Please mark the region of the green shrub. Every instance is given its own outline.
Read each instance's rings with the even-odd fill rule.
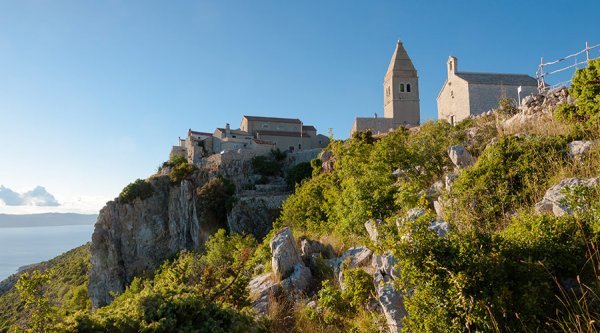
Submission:
[[[482,231],[495,229],[501,227],[501,218],[510,212],[514,212],[518,207],[533,205],[539,197],[549,186],[549,180],[556,170],[568,161],[567,145],[565,139],[554,137],[527,136],[529,137],[504,137],[494,144],[486,148],[474,166],[462,172],[452,187],[451,196],[455,201],[454,210],[454,219],[459,226],[468,228],[473,227]]]
[[[375,290],[372,276],[361,269],[350,270],[344,271],[344,289],[342,295],[352,308],[357,309],[364,307],[368,304],[368,300],[375,295]]]
[[[233,183],[225,178],[215,178],[211,179],[201,187],[197,188],[196,192],[200,208],[205,216],[209,216],[213,218],[218,225],[226,226],[227,214],[233,206],[234,202],[235,187]]]
[[[419,219],[402,224],[397,236],[391,243],[395,244],[394,253],[401,271],[399,285],[406,294],[404,303],[409,315],[404,322],[409,330],[415,332],[494,331],[496,326],[508,332],[548,330],[560,304],[557,296],[560,292],[554,278],[561,282],[573,280],[577,277],[589,284],[595,279],[591,265],[587,264],[585,239],[592,237],[587,222],[583,221],[583,229],[573,217],[557,217],[534,215],[526,215],[515,217],[504,231],[490,235],[466,230],[455,230],[442,239],[429,230],[429,226],[434,217],[425,215]]]
[[[276,160],[274,161],[280,162],[284,161],[287,156],[287,153],[284,151],[282,151],[278,148],[271,150],[271,156]]]
[[[191,164],[187,163],[187,161],[184,161],[172,167],[172,168],[168,176],[172,183],[179,183],[192,174],[196,169],[196,167]]]
[[[303,180],[311,177],[313,170],[310,163],[304,162],[296,165],[289,169],[287,175],[286,180],[289,187],[293,189],[296,184],[300,184]]]
[[[496,112],[501,115],[504,116],[508,116],[506,117],[512,116],[518,113],[518,109],[514,100],[506,97],[501,97],[503,98],[500,98],[498,107]]]
[[[276,161],[265,156],[257,156],[252,159],[252,165],[256,173],[263,176],[275,176],[280,174],[281,170],[281,165]]]
[[[62,331],[108,331],[129,332],[148,331],[171,332],[252,332],[265,331],[264,325],[254,319],[248,307],[250,305],[246,290],[249,279],[252,273],[252,266],[249,260],[256,246],[255,240],[250,236],[233,235],[228,237],[224,230],[220,230],[206,242],[204,253],[182,251],[173,262],[165,262],[152,279],[136,278],[129,287],[110,304],[92,313],[77,313],[66,318],[64,322],[71,324]]]
[[[586,68],[577,70],[573,78],[569,91],[570,96],[576,99],[575,105],[571,104],[562,104],[557,107],[554,114],[559,118],[572,122],[579,122],[589,126],[597,126],[600,121],[600,59],[596,59],[589,62]]]
[[[150,183],[142,179],[138,179],[133,182],[129,184],[123,189],[119,195],[119,200],[124,203],[131,203],[138,198],[142,200],[149,198],[153,194],[154,190]]]

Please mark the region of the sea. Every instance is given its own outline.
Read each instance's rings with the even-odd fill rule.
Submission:
[[[20,267],[51,259],[69,250],[91,241],[94,225],[90,224],[88,225],[78,225],[31,227],[0,228],[0,281],[17,272]]]

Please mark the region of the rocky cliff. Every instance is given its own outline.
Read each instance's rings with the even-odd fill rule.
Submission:
[[[200,164],[199,168],[179,182],[173,182],[168,175],[170,171],[169,167],[165,167],[154,176],[146,180],[152,188],[151,195],[143,199],[137,198],[129,202],[117,199],[108,203],[100,212],[92,238],[91,255],[91,268],[88,289],[93,308],[101,307],[110,303],[113,298],[112,294],[122,292],[135,276],[146,273],[151,273],[166,259],[171,258],[183,249],[195,249],[204,244],[208,237],[221,228],[228,228],[235,232],[251,233],[260,238],[266,235],[278,213],[279,204],[289,195],[286,187],[266,193],[254,193],[249,198],[243,189],[261,176],[253,175],[251,161],[233,161],[229,163],[211,160],[210,163]],[[213,178],[224,177],[230,180],[236,188],[233,206],[226,216],[219,217],[213,210],[215,205],[223,207],[225,202],[206,204],[199,196],[198,191]]]

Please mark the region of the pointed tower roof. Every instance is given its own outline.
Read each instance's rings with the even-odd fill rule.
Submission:
[[[394,53],[392,57],[387,71],[386,76],[391,73],[398,71],[410,72],[416,76],[416,70],[411,60],[403,46],[402,41],[398,40]],[[409,74],[408,72],[404,74]]]

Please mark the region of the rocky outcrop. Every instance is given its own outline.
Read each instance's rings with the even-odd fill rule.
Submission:
[[[249,282],[248,287],[250,298],[252,301],[252,307],[259,313],[263,315],[267,313],[270,300],[272,297],[276,297],[281,288],[273,273],[269,272],[255,277]]]
[[[319,156],[319,158],[322,162],[322,169],[327,172],[329,172],[333,171],[335,162],[336,161],[335,156],[334,156],[332,151],[328,150],[323,150]]]
[[[568,144],[569,148],[569,152],[570,156],[576,159],[579,159],[590,151],[594,143],[593,141],[585,140],[580,140],[576,141],[573,141]]]
[[[597,186],[600,182],[600,177],[584,179],[578,178],[569,178],[561,180],[560,183],[549,188],[546,192],[542,200],[535,205],[535,210],[539,213],[550,213],[559,216],[572,213],[572,209],[565,200],[566,198],[565,192],[566,190],[578,187],[592,187]]]
[[[154,190],[152,196],[144,200],[136,199],[131,203],[109,202],[100,212],[92,238],[91,255],[91,268],[88,289],[93,308],[104,306],[112,301],[111,293],[121,293],[134,276],[146,272],[151,272],[167,259],[184,249],[194,249],[201,245],[218,229],[218,225],[202,216],[195,191],[201,179],[200,175],[193,180],[185,180],[178,185],[172,185],[167,177],[162,176],[149,180]]]
[[[286,227],[275,234],[270,243],[270,247],[272,255],[272,266],[273,272],[278,279],[282,280],[286,278],[294,271],[294,267],[298,264],[303,263],[301,256],[290,228]]]
[[[267,273],[254,277],[249,283],[250,296],[253,307],[258,313],[263,315],[267,313],[270,298],[279,296],[279,292],[283,292],[289,296],[294,297],[309,290],[313,279],[311,270],[305,265],[303,261],[292,232],[290,228],[286,227],[275,234],[270,243],[272,258],[272,272]]]
[[[448,148],[448,154],[451,160],[459,169],[463,169],[468,167],[474,164],[475,160],[472,156],[467,150],[466,148],[460,145],[455,145]]]
[[[368,220],[364,225],[367,232],[371,241],[376,242],[378,238],[379,234],[377,228],[382,222],[380,219],[374,219],[372,220]]]
[[[272,224],[279,215],[280,208],[282,203],[289,195],[287,194],[264,194],[262,195],[254,195],[242,196],[238,198],[232,209],[227,216],[227,222],[230,232],[244,234],[252,234],[258,239],[263,239],[271,229]]]

